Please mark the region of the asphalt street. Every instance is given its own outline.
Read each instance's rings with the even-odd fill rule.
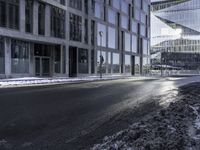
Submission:
[[[125,128],[131,123],[140,118],[141,115],[145,115],[150,113],[156,109],[163,107],[169,103],[169,99],[173,102],[173,96],[177,94],[177,88],[182,85],[193,82],[200,82],[200,77],[175,77],[157,80],[139,81],[134,81],[130,79],[92,82],[76,84],[68,84],[47,86],[15,88],[0,89],[0,150],[60,150],[87,149],[96,143],[100,142],[103,137],[107,135],[110,135]]]

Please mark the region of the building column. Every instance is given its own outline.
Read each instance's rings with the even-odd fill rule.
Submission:
[[[48,37],[52,34],[49,32],[51,32],[50,28],[51,22],[51,18],[50,20],[51,16],[51,12],[50,14],[51,8],[50,10],[50,5],[46,4],[45,11],[45,36],[49,36]]]
[[[20,19],[19,23],[20,27],[18,28],[20,28],[20,32],[25,32],[25,0],[20,0],[20,17],[19,21]]]
[[[11,39],[9,38],[5,38],[5,72],[6,78],[12,77],[11,76]]]
[[[33,1],[33,34],[38,35],[38,1]]]

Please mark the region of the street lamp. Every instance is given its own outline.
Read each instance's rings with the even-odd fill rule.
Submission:
[[[102,67],[104,60],[102,54],[102,49],[101,51],[102,43],[103,31],[99,31],[100,41],[100,78],[102,78]]]

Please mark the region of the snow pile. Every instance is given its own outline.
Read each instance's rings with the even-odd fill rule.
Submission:
[[[8,87],[23,86],[40,85],[56,84],[76,82],[87,81],[93,81],[108,80],[117,79],[126,78],[130,78],[130,76],[124,76],[116,75],[114,76],[104,76],[104,77],[100,79],[99,76],[80,77],[74,78],[46,78],[28,77],[22,78],[4,79],[0,80],[0,88],[3,87]],[[134,77],[133,80],[142,80],[155,79],[157,78],[149,77]]]
[[[155,112],[154,115],[149,116],[145,116],[141,121],[131,125],[128,129],[121,131],[116,134],[112,136],[106,137],[104,138],[102,143],[94,145],[90,150],[119,150],[117,149],[124,150],[199,150],[200,148],[200,100],[200,96],[199,92],[200,88],[200,83],[196,84],[193,84],[182,87],[179,93],[179,99],[181,95],[181,100],[175,102],[170,104],[169,107],[163,109],[158,112]]]

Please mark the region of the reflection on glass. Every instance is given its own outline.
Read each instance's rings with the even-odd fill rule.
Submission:
[[[131,56],[129,55],[125,55],[125,73],[131,73]]]
[[[106,73],[106,52],[102,51],[102,55],[104,60],[102,67],[102,73]],[[100,51],[97,51],[97,72],[100,73]]]
[[[131,37],[129,33],[125,33],[125,51],[131,51]]]
[[[120,61],[119,54],[117,53],[113,53],[113,73],[120,73]]]
[[[140,57],[136,56],[135,57],[135,74],[140,74]]]
[[[97,28],[97,34],[98,32],[97,41],[97,45],[100,46],[106,47],[106,26],[102,24],[98,23]],[[103,32],[102,37],[102,46],[101,43],[101,38],[99,34],[100,31]]]
[[[116,35],[115,37],[116,33],[115,28],[109,27],[108,28],[108,47],[111,48],[115,49],[116,47]]]

